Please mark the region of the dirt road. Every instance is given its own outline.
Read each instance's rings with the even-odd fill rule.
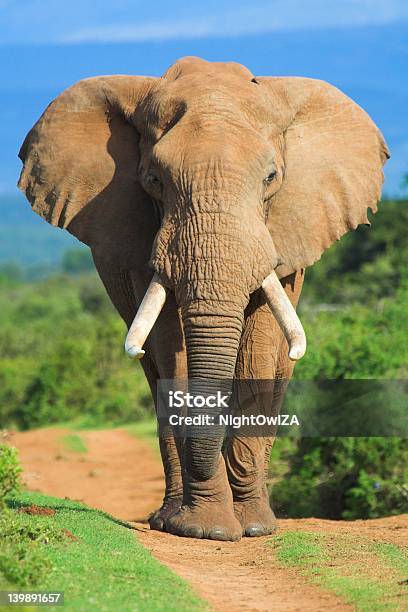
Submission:
[[[106,511],[117,517],[135,523],[138,538],[156,558],[192,584],[194,588],[218,610],[223,612],[276,610],[283,611],[296,611],[353,610],[333,594],[310,584],[294,570],[282,569],[276,561],[272,547],[265,544],[269,538],[244,539],[237,543],[228,543],[185,539],[149,530],[146,520],[149,513],[160,505],[163,492],[163,481],[161,465],[157,454],[148,442],[136,438],[121,430],[96,431],[80,433],[88,452],[67,451],[63,437],[68,433],[61,429],[44,429],[12,435],[10,442],[19,449],[24,471],[24,480],[30,490],[81,501],[89,505]],[[397,543],[408,542],[408,516],[404,515],[380,520],[344,522],[309,519],[280,521],[280,530],[306,530],[335,534],[354,533],[368,536],[374,541]]]

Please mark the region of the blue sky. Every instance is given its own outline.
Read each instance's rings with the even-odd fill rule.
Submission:
[[[147,2],[124,0],[97,0],[92,2],[85,0],[0,0],[1,19],[0,24],[0,38],[3,44],[16,43],[64,44],[98,42],[139,42],[210,37],[215,36],[239,36],[285,30],[385,25],[408,19],[408,3],[404,0],[233,0],[207,0],[203,2],[181,0]]]
[[[408,104],[407,64],[408,4],[406,0],[228,0],[153,2],[113,0],[0,0],[0,95],[2,118],[0,126],[0,193],[12,193],[19,171],[19,162],[16,156],[22,138],[50,100],[66,87],[80,78],[97,74],[125,73],[159,75],[179,56],[195,54],[211,60],[234,60],[244,63],[256,74],[311,76],[328,80],[343,89],[368,111],[383,131],[394,155],[387,171],[386,191],[394,194],[400,186],[402,174],[408,170],[408,130],[404,114]]]

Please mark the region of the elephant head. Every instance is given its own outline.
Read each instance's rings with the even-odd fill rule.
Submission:
[[[232,63],[210,63],[197,58],[185,58],[175,63],[162,77],[109,76],[86,79],[69,88],[53,101],[27,136],[19,154],[24,164],[19,186],[25,192],[34,210],[52,224],[66,229],[92,248],[94,256],[110,257],[121,270],[140,267],[141,253],[150,252],[150,263],[155,275],[127,338],[127,351],[134,356],[143,355],[142,344],[159,314],[168,290],[172,291],[180,309],[186,343],[190,378],[232,378],[243,325],[245,308],[251,294],[263,286],[268,301],[289,342],[290,356],[297,360],[305,350],[304,332],[277,278],[281,278],[313,264],[331,243],[359,224],[368,223],[367,207],[375,211],[383,178],[382,167],[388,155],[383,137],[365,112],[339,90],[325,82],[303,78],[255,78],[244,66]]]

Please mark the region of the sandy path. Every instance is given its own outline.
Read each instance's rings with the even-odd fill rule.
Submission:
[[[280,568],[276,562],[272,548],[265,544],[268,538],[244,539],[237,543],[225,543],[185,539],[149,530],[146,524],[147,515],[160,504],[163,487],[162,469],[157,455],[146,441],[139,440],[120,430],[80,432],[88,448],[88,453],[67,452],[61,440],[67,432],[60,429],[44,429],[12,435],[11,443],[19,448],[24,472],[24,479],[29,489],[61,497],[68,497],[107,511],[115,516],[135,523],[139,540],[164,564],[191,583],[198,592],[218,610],[229,612],[239,610],[320,611],[333,609],[340,611],[353,609],[331,594],[311,585],[294,571]],[[280,529],[318,531],[364,535],[374,540],[408,544],[408,515],[378,520],[346,522],[325,521],[318,519],[280,520]]]
[[[62,498],[66,497],[106,511],[119,518],[129,521],[144,521],[150,512],[161,503],[163,492],[163,481],[158,458],[147,443],[137,440],[124,431],[120,430],[80,432],[80,436],[84,441],[88,449],[86,453],[70,452],[66,450],[63,439],[68,432],[62,429],[41,429],[12,435],[10,443],[19,448],[21,461],[24,471],[24,481],[29,490],[57,496]]]

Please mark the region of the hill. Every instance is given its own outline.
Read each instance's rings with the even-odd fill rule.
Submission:
[[[12,262],[18,264],[23,268],[27,268],[28,276],[45,276],[59,266],[62,255],[68,248],[76,246],[80,248],[80,244],[76,239],[66,232],[52,227],[32,211],[27,201],[22,195],[17,194],[9,196],[0,196],[0,266],[6,262]]]

